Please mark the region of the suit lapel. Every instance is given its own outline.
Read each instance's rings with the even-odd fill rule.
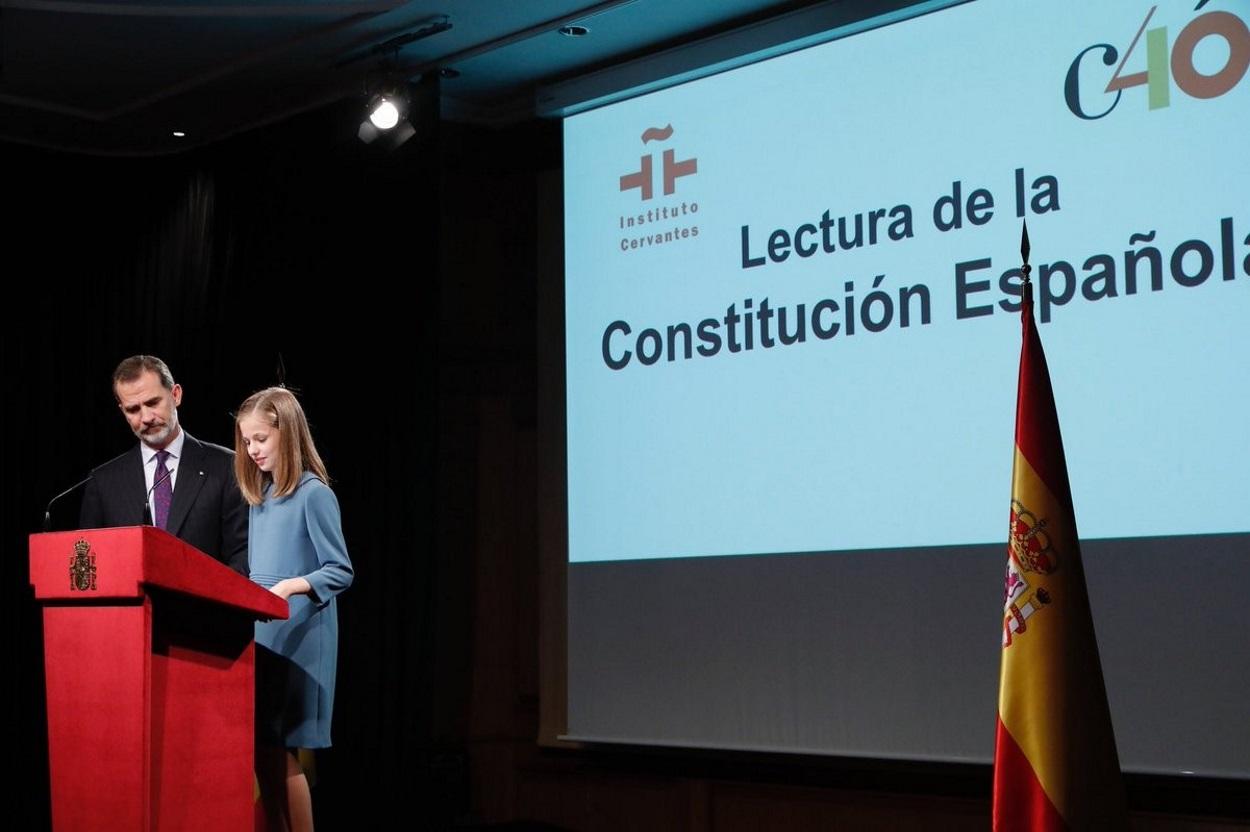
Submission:
[[[144,523],[146,515],[146,492],[147,488],[144,473],[142,448],[137,448],[130,453],[125,464],[120,468],[118,475],[120,480],[118,494],[122,501],[124,516],[119,525],[140,525]],[[126,499],[125,495],[138,495],[141,499],[136,501],[133,497]]]
[[[202,466],[203,452],[199,442],[188,434],[185,438],[182,457],[179,461],[178,473],[167,523],[167,531],[176,536],[180,533],[191,508],[204,484],[205,477]]]

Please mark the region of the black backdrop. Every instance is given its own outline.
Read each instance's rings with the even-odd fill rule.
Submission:
[[[391,154],[360,144],[354,136],[359,104],[351,101],[176,157],[100,159],[0,144],[5,200],[1,353],[10,372],[3,425],[8,447],[3,467],[3,631],[14,639],[14,670],[5,680],[7,746],[18,766],[10,781],[18,828],[43,828],[48,822],[42,651],[38,614],[28,586],[25,536],[38,529],[46,500],[134,442],[112,401],[108,376],[119,359],[141,351],[164,357],[185,390],[179,418],[197,438],[232,445],[231,411],[249,392],[282,379],[300,393],[341,503],[357,583],[340,599],[341,640],[333,749],[318,755],[318,825],[367,829],[392,809],[445,821],[464,813],[469,799],[463,740],[472,641],[473,451],[472,399],[486,379],[507,377],[511,395],[532,403],[534,384],[534,191],[528,171],[559,164],[558,125],[534,124],[504,132],[438,124],[436,85],[426,85],[419,135]],[[54,528],[73,527],[78,505],[71,496],[54,508]],[[481,369],[502,363],[513,369],[502,374]]]

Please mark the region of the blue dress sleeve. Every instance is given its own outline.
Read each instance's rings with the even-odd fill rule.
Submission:
[[[351,585],[354,573],[342,532],[340,511],[337,499],[330,488],[318,482],[309,491],[305,508],[305,516],[308,534],[316,554],[319,566],[311,573],[304,576],[311,586],[312,592],[310,598],[319,608],[325,606],[335,596]]]

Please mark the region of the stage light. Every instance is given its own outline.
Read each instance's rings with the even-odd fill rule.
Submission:
[[[399,120],[399,109],[393,101],[384,97],[374,106],[369,116],[370,122],[380,130],[388,130],[396,126]]]
[[[366,118],[361,122],[358,132],[358,138],[368,144],[376,143],[389,150],[398,147],[415,134],[415,129],[408,119],[410,102],[407,82],[390,81],[383,84],[370,96],[365,110]]]

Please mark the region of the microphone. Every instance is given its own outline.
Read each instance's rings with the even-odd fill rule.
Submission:
[[[152,486],[146,492],[143,505],[143,517],[142,521],[143,525],[154,525],[152,517],[150,500],[153,492],[160,484],[171,478],[172,474],[171,470],[167,468],[164,476],[155,479]]]
[[[80,481],[69,488],[53,497],[46,506],[42,529],[43,533],[50,531],[51,517],[50,512],[52,507],[57,501],[78,489],[86,484],[92,479],[91,474],[89,476]]]

